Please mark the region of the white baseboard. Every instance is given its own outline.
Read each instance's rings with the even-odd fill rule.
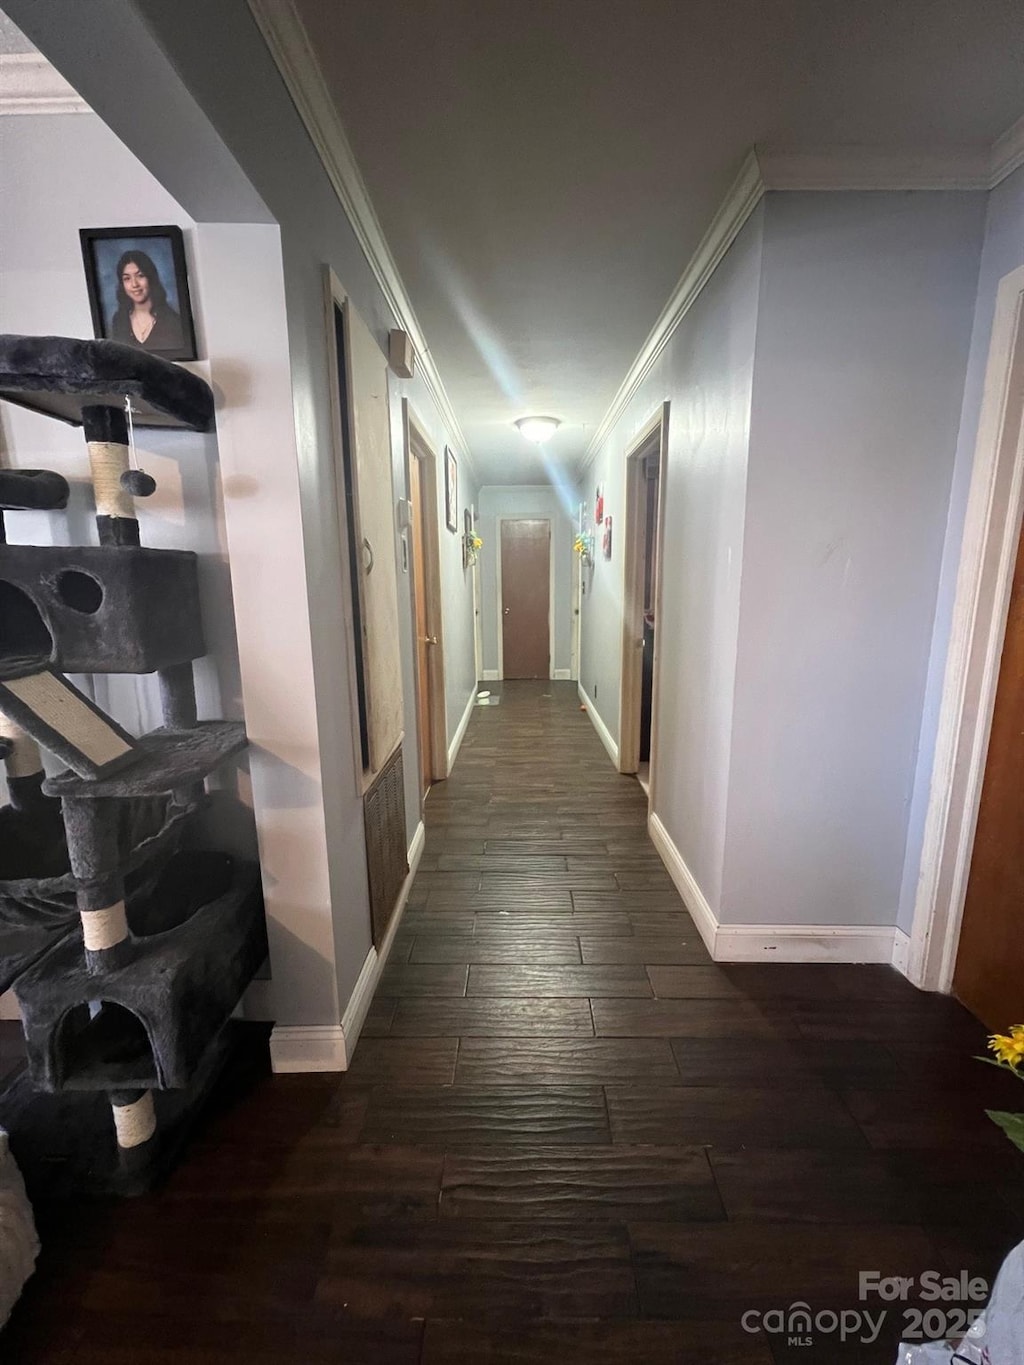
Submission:
[[[893,963],[896,929],[883,926],[769,924],[721,924],[659,817],[652,812],[648,821],[649,833],[712,958],[718,962],[774,962],[805,963],[826,962],[860,964]]]
[[[888,965],[892,962],[894,928],[881,926],[781,925],[720,925],[712,957],[719,962],[756,962],[882,964]]]
[[[471,719],[476,701],[476,687],[475,684],[470,694],[463,714],[456,732],[449,745],[448,752],[448,771],[451,772]]]
[[[893,966],[904,975],[908,974],[911,940],[909,935],[898,927],[894,932],[891,961]]]
[[[12,989],[0,996],[0,1020],[19,1020],[21,1017],[20,1012],[15,995]]]
[[[273,1073],[326,1072],[345,1071],[349,1063],[344,1032],[341,1024],[318,1026],[274,1026],[269,1045]]]
[[[667,869],[709,952],[714,956],[718,921],[697,882],[658,816],[652,812],[648,818],[648,832]]]
[[[552,680],[557,680],[572,681],[572,674],[570,669],[554,669],[552,675]]]
[[[483,669],[481,676],[481,681],[501,681],[501,674],[499,670],[495,669]]]
[[[421,860],[425,841],[425,828],[421,821],[408,850],[409,868],[385,937],[379,950],[370,947],[339,1025],[298,1026],[276,1025],[271,1032],[270,1047],[272,1068],[275,1073],[345,1071],[350,1064],[381,974],[385,966],[407,902],[410,890]]]
[[[578,683],[578,694],[597,733],[616,768],[618,768],[619,756],[618,746],[583,686],[582,683]]]

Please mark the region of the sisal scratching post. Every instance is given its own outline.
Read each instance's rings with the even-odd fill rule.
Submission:
[[[0,744],[3,754],[8,782],[16,782],[23,779],[42,777],[43,767],[39,745],[16,723],[0,712]]]
[[[164,727],[173,730],[194,729],[197,723],[197,708],[192,661],[188,661],[158,670]]]
[[[119,1158],[123,1166],[136,1167],[145,1165],[149,1159],[157,1129],[153,1092],[149,1090],[120,1091],[109,1092]]]
[[[64,797],[62,807],[71,867],[76,883],[76,899],[81,921],[87,968],[94,974],[122,965],[131,955],[132,945],[126,915],[118,836],[119,814],[117,801],[105,799]]]
[[[140,546],[140,534],[132,496],[122,487],[121,479],[130,470],[130,453],[126,413],[122,409],[111,405],[87,405],[82,408],[83,426],[88,449],[96,504],[97,524],[100,542],[104,546]]]
[[[36,811],[46,800],[42,793],[42,786],[45,776],[39,745],[16,723],[0,712],[0,752],[5,764],[10,805],[15,811]]]

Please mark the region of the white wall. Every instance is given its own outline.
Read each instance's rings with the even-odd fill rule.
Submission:
[[[559,493],[553,485],[484,485],[479,492],[479,522],[477,530],[484,543],[479,555],[483,659],[482,667],[486,674],[496,673],[498,666],[499,605],[497,599],[497,566],[500,553],[499,518],[526,518],[549,519],[551,523],[551,558],[554,582],[553,636],[554,646],[550,667],[568,677],[571,665],[572,581],[572,547],[575,531],[573,508],[565,506]]]
[[[975,291],[984,207],[979,193],[788,193],[767,196],[754,382],[728,828],[720,919],[734,923],[895,924],[917,737]]]
[[[193,221],[135,157],[94,114],[5,117],[2,127],[4,192],[0,199],[0,291],[5,331],[90,337],[92,330],[78,231],[82,226],[178,224],[185,230],[187,255],[193,256]],[[139,463],[157,479],[157,493],[136,503],[144,546],[195,550],[199,557],[200,592],[209,654],[194,666],[200,717],[243,717],[216,434],[138,430]],[[72,492],[67,512],[6,514],[8,541],[27,544],[98,543],[88,458],[81,430],[10,404],[0,404],[0,463],[15,468],[35,467],[58,470],[70,481]],[[81,680],[88,691],[134,734],[162,723],[156,678],[113,675]],[[256,856],[255,826],[249,813],[219,831],[237,854]],[[40,167],[55,167],[54,174],[41,175]],[[196,322],[203,337],[201,310]],[[192,367],[208,375],[203,363]]]
[[[997,291],[1000,279],[1024,263],[1024,168],[1017,169],[988,195],[986,222],[955,460],[930,652],[901,892],[898,925],[909,933],[913,917],[945,670],[962,539]]]
[[[130,147],[144,149],[148,165],[199,223],[197,236],[211,245],[199,268],[206,308],[226,342],[214,362],[233,401],[221,414],[222,434],[235,427],[245,438],[234,451],[237,469],[228,521],[240,518],[250,554],[261,540],[266,566],[283,555],[289,572],[265,580],[264,607],[282,623],[281,658],[295,670],[296,685],[288,694],[258,632],[239,636],[248,714],[252,690],[266,722],[261,737],[273,775],[273,820],[281,831],[284,884],[276,888],[268,1010],[282,1024],[337,1024],[371,947],[360,804],[355,774],[349,695],[351,641],[345,600],[346,550],[334,469],[322,267],[329,263],[382,348],[395,321],[244,1],[182,0],[170,9],[158,0],[92,0],[86,11],[71,0],[39,6],[31,0],[7,0],[10,15]],[[255,308],[256,331],[245,314],[246,293],[231,266],[230,223],[267,219],[278,223],[283,296],[270,275],[268,306]],[[473,671],[471,589],[467,578],[446,600],[446,640],[466,657],[447,661],[449,718],[463,712]],[[421,382],[391,382],[392,399],[408,395],[437,449],[450,441]],[[410,627],[402,635],[408,755],[415,729]],[[419,821],[419,794],[407,771],[409,837]],[[391,423],[395,471],[405,468],[401,424]],[[287,368],[291,419],[282,431],[281,361]],[[273,254],[238,230],[243,249],[267,264]],[[294,859],[284,858],[287,808],[294,809]],[[304,582],[295,585],[289,568],[295,553],[304,561]],[[232,176],[209,176],[226,155],[231,158]],[[245,443],[258,474],[245,482]],[[269,691],[261,695],[260,663],[266,657]],[[399,607],[408,621],[408,597]]]
[[[656,629],[661,679],[656,722],[657,812],[707,896],[716,902],[721,881],[737,634],[751,390],[761,257],[762,213],[758,208],[736,239],[713,277],[682,322],[587,473],[581,494],[593,514],[595,485],[604,483],[605,513],[613,517],[613,556],[604,560],[598,533],[594,568],[583,576],[581,683],[613,736],[618,739],[623,593],[624,461],[631,443],[667,398],[670,402],[667,472],[663,488],[662,602]]]

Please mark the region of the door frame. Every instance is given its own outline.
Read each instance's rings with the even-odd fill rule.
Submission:
[[[582,587],[582,564],[580,555],[574,551],[572,555],[571,600],[571,619],[570,680],[578,682],[580,677],[581,633]]]
[[[443,616],[440,568],[439,487],[437,456],[425,433],[425,428],[406,397],[402,399],[405,491],[407,500],[411,492],[410,471],[412,459],[420,460],[420,484],[423,503],[427,512],[424,529],[424,549],[427,566],[426,600],[428,629],[438,643],[430,648],[428,685],[432,771],[429,775],[421,774],[421,790],[428,775],[431,782],[445,780],[449,775],[445,680]],[[416,723],[419,727],[418,693],[423,681],[420,674],[416,635],[417,631],[413,556],[410,552],[409,557],[409,599],[412,624],[413,664],[414,684],[417,690]]]
[[[1003,278],[998,287],[965,520],[906,973],[918,987],[949,993],[952,985],[981,796],[1016,555],[1024,507],[1024,265]]]
[[[347,314],[350,302],[346,290],[330,264],[323,267],[323,292],[328,364],[328,380],[335,504],[341,547],[341,611],[346,637],[346,659],[350,693],[349,717],[352,733],[356,792],[361,800],[375,776],[361,761],[362,743],[359,699],[360,681],[355,606],[357,594],[361,599],[361,585],[352,565],[352,549],[345,490],[345,448],[353,439],[351,423],[352,381],[351,356],[346,354],[342,373],[335,329],[335,309],[341,312],[347,336]],[[340,386],[344,383],[349,412],[347,426],[341,407]],[[358,515],[358,502],[355,498],[354,515],[357,541],[361,536]]]
[[[624,774],[636,774],[639,766],[642,690],[643,599],[643,564],[640,552],[644,542],[646,502],[643,492],[642,462],[650,455],[658,455],[659,479],[655,537],[660,551],[663,546],[664,492],[667,467],[669,404],[667,399],[647,422],[627,448],[624,457],[623,616],[620,674],[619,736],[618,771]],[[656,623],[652,671],[653,675],[649,806],[653,806],[654,797],[657,707],[659,680],[658,622],[661,615],[662,555],[658,552],[654,588],[655,619]]]
[[[555,565],[554,524],[552,516],[528,515],[498,515],[495,519],[495,565],[498,681],[504,679],[502,577],[502,527],[505,522],[526,521],[547,522],[549,530],[549,597],[548,608],[549,666],[548,679],[555,678]]]
[[[474,652],[475,688],[479,688],[483,675],[482,605],[481,583],[479,555],[476,556],[470,570],[472,594]],[[476,517],[474,516],[474,531],[476,526]]]

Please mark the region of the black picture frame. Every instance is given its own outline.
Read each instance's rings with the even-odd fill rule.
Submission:
[[[451,449],[446,447],[445,458],[445,505],[447,529],[456,534],[459,528],[458,519],[458,467],[456,458]]]
[[[182,230],[177,225],[89,228],[79,230],[94,336],[99,339],[120,341],[169,360],[194,360],[198,358]],[[144,254],[150,265],[142,272],[148,277],[153,271],[166,303],[153,309],[156,318],[151,334],[157,341],[140,342],[131,328],[130,311],[125,310],[124,295],[119,301],[117,267],[122,257],[133,252]]]

